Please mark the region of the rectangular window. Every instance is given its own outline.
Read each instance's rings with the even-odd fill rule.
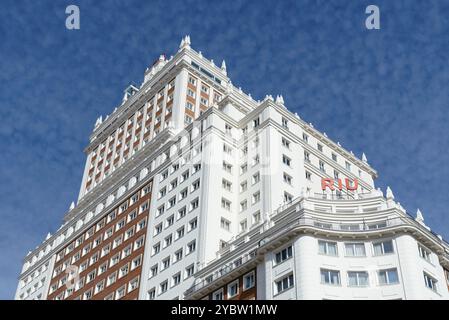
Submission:
[[[306,171],[305,174],[307,180],[311,180],[312,174],[310,172]]]
[[[185,254],[189,254],[195,251],[196,247],[196,242],[195,240],[193,241],[188,244],[187,245],[187,253]]]
[[[399,283],[399,279],[397,270],[396,268],[393,268],[389,269],[379,270],[378,273],[379,285],[384,285],[395,284]]]
[[[283,176],[283,178],[284,182],[290,185],[292,184],[292,177],[286,173],[284,171]]]
[[[280,251],[275,254],[275,263],[276,265],[281,263],[290,258],[293,256],[292,246],[290,246]]]
[[[363,243],[345,243],[345,255],[349,257],[362,257],[366,256],[365,248],[365,244]]]
[[[284,291],[294,286],[294,279],[293,274],[291,274],[275,282],[276,294],[282,293]]]
[[[231,222],[223,218],[221,218],[221,228],[226,230],[229,231],[230,231],[230,226]]]
[[[348,286],[359,287],[365,287],[369,285],[368,274],[368,272],[362,271],[351,271],[349,272],[348,273]]]
[[[229,284],[228,284],[227,288],[228,298],[232,298],[239,294],[239,281],[237,280]]]
[[[420,245],[418,245],[418,248],[420,257],[431,263],[431,252],[427,249]]]
[[[394,253],[393,245],[392,240],[387,240],[389,241],[385,241],[374,243],[373,242],[374,254],[374,255],[378,256],[379,255],[383,255],[387,254]]]
[[[255,273],[253,272],[247,273],[249,274],[244,275],[243,280],[243,291],[247,290],[254,287],[255,285]]]
[[[282,159],[283,164],[288,165],[286,166],[291,166],[291,159],[288,157],[284,155],[283,154]]]
[[[162,261],[162,265],[161,270],[163,270],[167,269],[170,265],[170,257],[168,257]]]
[[[286,139],[282,137],[282,145],[287,148],[289,149],[290,147],[290,141],[289,141]]]
[[[259,202],[260,200],[260,192],[257,192],[253,194],[252,199],[252,204],[255,204]]]
[[[319,253],[324,255],[337,256],[338,256],[337,244],[336,242],[332,242],[319,240],[318,243],[319,249]]]
[[[319,163],[319,167],[320,171],[325,172],[325,164],[324,162],[320,160]]]
[[[221,207],[226,210],[229,211],[231,210],[231,202],[229,200],[222,198],[221,203]]]
[[[308,135],[304,133],[303,134],[303,142],[304,140],[307,144],[308,140]]]
[[[340,285],[340,272],[335,270],[324,269],[320,269],[321,281],[322,284],[335,285]]]
[[[260,180],[260,173],[258,172],[256,173],[252,176],[252,184],[255,184],[259,182]]]
[[[176,286],[176,285],[180,284],[181,280],[181,275],[179,272],[173,276],[172,279],[172,286]]]
[[[318,143],[317,146],[318,151],[323,152],[323,146],[322,145]]]
[[[425,272],[423,273],[424,277],[425,286],[435,292],[437,292],[437,280]]]

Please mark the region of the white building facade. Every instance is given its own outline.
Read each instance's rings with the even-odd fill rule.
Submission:
[[[368,163],[364,154],[360,159],[287,109],[281,96],[266,96],[263,101],[257,101],[230,82],[224,61],[220,68],[191,48],[188,35],[182,40],[178,52],[168,59],[163,56],[147,71],[140,87],[131,86],[126,90],[122,104],[104,119],[98,119],[86,150],[87,158],[77,206],[72,205],[60,229],[26,256],[15,299],[448,299],[449,245],[426,225],[420,212],[412,219],[398,202],[389,188],[384,195],[373,183],[378,174]],[[350,183],[340,191],[322,191],[323,179],[332,179],[334,185]],[[134,226],[133,219],[142,221]],[[129,217],[120,221],[120,215]]]

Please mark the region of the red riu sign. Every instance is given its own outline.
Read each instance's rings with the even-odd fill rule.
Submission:
[[[334,192],[335,188],[341,191],[343,188],[343,183],[342,179],[341,179],[322,178],[321,182],[321,186],[323,191],[327,188],[328,188]],[[345,179],[345,188],[350,191],[354,191],[357,190],[358,186],[358,179],[354,179],[352,183],[350,179],[346,178]],[[335,186],[335,181],[337,182],[337,186]]]

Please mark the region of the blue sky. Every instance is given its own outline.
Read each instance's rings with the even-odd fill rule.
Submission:
[[[141,84],[144,70],[162,53],[174,54],[182,36],[190,33],[194,48],[216,62],[225,59],[232,82],[257,98],[270,94],[283,94],[287,107],[357,155],[365,152],[371,165],[379,172],[378,186],[384,189],[390,185],[401,204],[412,213],[421,208],[427,224],[436,232],[449,239],[449,199],[445,184],[449,177],[449,137],[447,130],[449,119],[449,60],[449,1],[356,1],[352,0],[298,1],[114,1],[47,1],[3,0],[0,12],[0,178],[0,299],[13,298],[23,256],[42,241],[47,233],[56,231],[71,202],[77,198],[85,159],[83,152],[96,119],[101,114],[108,114],[119,104],[125,87],[132,82]],[[81,12],[81,30],[70,31],[65,28],[65,7],[70,4],[78,4]],[[381,30],[365,30],[365,7],[370,4],[379,5],[381,13]]]

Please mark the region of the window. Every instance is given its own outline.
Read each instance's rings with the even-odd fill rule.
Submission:
[[[194,199],[190,204],[190,211],[192,211],[198,208],[199,204],[199,202],[198,198]]]
[[[129,214],[128,217],[128,222],[132,221],[133,220],[137,217],[137,210],[135,210]]]
[[[152,254],[154,255],[160,252],[160,244],[159,242],[153,246],[153,250]]]
[[[290,185],[292,184],[292,177],[286,173],[284,171],[283,176],[283,178],[284,182]]]
[[[129,245],[127,247],[123,249],[122,254],[122,259],[123,259],[127,257],[131,254],[132,251],[132,247],[133,246]]]
[[[186,104],[186,108],[193,111],[194,107],[192,103],[191,102],[187,102]]]
[[[161,270],[163,270],[167,269],[170,265],[170,257],[168,257],[163,260],[162,261],[162,265]]]
[[[188,193],[188,191],[186,187],[185,189],[183,189],[180,193],[180,200],[182,200],[187,197]]]
[[[368,272],[362,271],[352,271],[348,272],[348,285],[351,286],[361,287],[365,287],[369,285],[368,276]]]
[[[231,202],[229,200],[222,198],[221,203],[221,207],[226,210],[229,211],[231,210]]]
[[[437,292],[437,280],[425,272],[423,273],[424,277],[425,286],[430,289],[434,291],[435,292]]]
[[[253,120],[253,127],[255,128],[259,126],[260,124],[260,118],[257,118]]]
[[[119,262],[120,258],[120,256],[118,252],[116,255],[111,258],[110,267],[114,266],[115,265]]]
[[[284,118],[282,118],[282,127],[286,129],[288,129],[288,120]]]
[[[247,190],[247,181],[245,181],[241,183],[240,186],[240,192],[243,192]]]
[[[186,208],[185,206],[183,207],[182,208],[178,210],[178,220],[186,216]]]
[[[258,203],[260,200],[260,192],[257,192],[253,194],[252,199],[252,204]]]
[[[317,146],[318,151],[323,152],[323,146],[322,145],[318,143]]]
[[[117,223],[116,227],[116,231],[122,228],[125,224],[125,219],[123,219]]]
[[[163,228],[162,223],[158,224],[155,228],[155,230],[154,235],[157,235],[161,233]]]
[[[349,257],[362,257],[366,256],[365,247],[364,243],[345,243],[345,255]]]
[[[177,187],[178,183],[178,181],[179,180],[175,179],[174,180],[170,182],[170,190],[172,190]]]
[[[199,164],[195,164],[193,167],[193,173],[195,173],[201,170],[201,163],[197,163]]]
[[[172,279],[172,286],[174,286],[178,285],[181,281],[181,275],[179,272],[173,276]]]
[[[230,226],[231,222],[223,218],[221,218],[221,228],[226,230],[229,231],[230,231]]]
[[[284,155],[282,157],[282,161],[285,165],[290,166],[291,166],[291,159]]]
[[[293,196],[290,194],[286,192],[284,192],[284,202],[291,202],[293,200]]]
[[[252,184],[255,184],[259,182],[260,180],[260,173],[258,172],[256,173],[252,176]]]
[[[257,212],[253,214],[253,224],[258,224],[261,220],[261,216],[259,211],[257,211]]]
[[[228,298],[231,298],[237,296],[239,292],[239,281],[237,280],[233,282],[229,284],[228,284],[227,288]]]
[[[183,255],[183,251],[184,250],[180,249],[179,250],[175,252],[174,256],[175,258],[175,262],[180,261],[182,259]]]
[[[144,245],[144,236],[140,237],[137,241],[136,239],[134,246],[134,250],[136,250],[140,248]]]
[[[195,240],[193,241],[188,244],[187,245],[187,253],[185,254],[189,254],[195,251],[196,247],[196,242]]]
[[[104,290],[105,285],[105,281],[104,280],[96,284],[95,289],[95,294],[100,292]]]
[[[293,256],[292,247],[293,246],[290,246],[280,251],[275,254],[275,264],[277,264],[281,263],[290,258]]]
[[[137,277],[135,278],[129,282],[128,287],[128,292],[130,292],[138,288],[139,282],[139,277]]]
[[[241,202],[240,205],[240,212],[242,212],[246,210],[247,208],[247,200],[245,200]]]
[[[242,232],[246,231],[247,227],[247,221],[246,219],[240,222],[240,231]]]
[[[173,237],[171,236],[173,235],[171,235],[167,236],[164,240],[164,247],[166,247],[172,244]]]
[[[160,181],[163,181],[167,178],[169,173],[168,174],[168,170],[166,170],[161,174]]]
[[[169,208],[173,207],[176,203],[176,197],[172,197],[170,200],[169,198],[168,207]]]
[[[200,99],[200,103],[205,106],[208,106],[208,100],[202,97]]]
[[[185,232],[185,228],[183,227],[179,228],[176,232],[176,240],[183,237]]]
[[[244,274],[243,281],[243,291],[247,290],[255,286],[255,274],[256,273],[252,272],[245,275]]]
[[[88,274],[86,278],[86,283],[89,283],[95,279],[96,275],[96,270],[94,270]]]
[[[166,219],[166,228],[167,228],[174,224],[174,215],[172,215]]]
[[[332,242],[319,240],[318,242],[319,252],[320,254],[334,256],[338,256],[337,244],[336,242]]]
[[[193,85],[195,86],[196,84],[196,79],[192,77],[189,77],[189,78],[188,82]]]
[[[232,183],[225,179],[222,179],[222,188],[228,191],[231,191],[232,185]]]
[[[197,228],[197,218],[192,219],[189,223],[189,231],[193,230],[193,229]]]
[[[335,170],[334,171],[334,179],[339,179],[339,172]]]
[[[293,274],[291,274],[275,282],[276,294],[282,293],[284,291],[294,286],[294,279]]]
[[[158,265],[156,264],[154,265],[150,268],[150,277],[153,277],[157,275],[158,271]]]
[[[193,98],[195,98],[195,92],[190,89],[187,90],[187,95]]]
[[[152,289],[148,291],[148,300],[154,300],[156,295],[156,290],[157,289],[153,288]]]
[[[224,170],[229,173],[232,173],[232,165],[227,163],[223,161],[223,170]]]
[[[232,147],[228,146],[230,145],[224,144],[223,145],[223,152],[230,155],[232,154]]]
[[[184,121],[186,125],[187,123],[187,125],[193,122],[193,119],[189,116],[185,115]]]
[[[194,273],[194,266],[193,264],[189,266],[185,269],[186,271],[186,278],[192,276]]]
[[[324,162],[320,160],[319,163],[319,167],[320,171],[325,172],[325,166]]]
[[[382,285],[395,284],[399,283],[398,273],[396,268],[393,268],[389,269],[379,270],[378,273],[379,285]]]
[[[166,187],[162,188],[159,192],[159,199],[165,196],[167,192]]]
[[[121,244],[123,241],[123,235],[122,235],[118,236],[118,237],[114,239],[113,245],[113,249],[114,249],[120,245],[121,245]]]
[[[311,178],[312,174],[310,172],[306,171],[305,174],[307,180],[311,180]]]
[[[200,184],[200,179],[197,179],[194,183],[193,181],[192,188],[192,192],[197,190],[198,188],[199,190]]]
[[[181,182],[183,182],[189,178],[189,172],[188,170],[182,173],[182,177]]]
[[[106,286],[109,286],[116,282],[117,276],[117,272],[115,272],[113,273],[109,275],[108,275],[107,279]]]
[[[338,271],[326,269],[320,269],[321,278],[321,282],[322,284],[335,285],[340,285],[340,272]]]
[[[388,240],[390,241],[385,241],[374,243],[373,244],[374,251],[374,255],[379,256],[377,255],[382,255],[389,254],[394,252],[392,240]]]
[[[427,249],[420,245],[418,245],[418,248],[420,257],[431,263],[431,252]]]
[[[303,136],[301,137],[303,137],[303,141],[308,142],[308,135],[304,133],[303,132]]]
[[[345,161],[345,166],[348,171],[352,170],[351,169],[351,164],[347,161]]]
[[[332,160],[337,162],[337,155],[334,153],[332,153]]]
[[[224,300],[224,294],[223,289],[221,289],[216,291],[215,291],[212,296],[212,300]]]

